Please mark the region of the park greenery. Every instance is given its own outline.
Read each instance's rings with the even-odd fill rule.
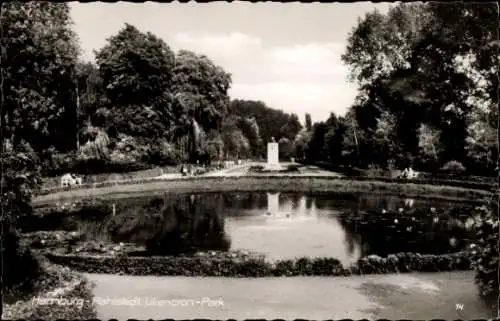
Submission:
[[[332,114],[326,121],[312,123],[310,115],[306,114],[303,126],[297,115],[270,108],[263,101],[230,100],[231,74],[215,64],[205,55],[184,50],[174,53],[165,41],[151,33],[127,24],[108,39],[104,47],[95,52],[95,62],[81,61],[78,37],[72,30],[68,6],[43,3],[35,4],[4,4],[2,27],[4,31],[3,46],[3,145],[7,149],[27,142],[39,157],[42,175],[53,176],[69,171],[96,173],[114,170],[129,171],[141,168],[242,158],[265,158],[267,142],[274,138],[280,145],[281,159],[293,157],[311,163],[319,161],[360,167],[401,168],[410,166],[431,172],[441,171],[493,176],[498,160],[496,90],[498,83],[496,73],[498,45],[498,31],[495,25],[497,10],[495,4],[437,3],[395,4],[386,15],[375,11],[360,19],[350,34],[342,60],[351,69],[350,77],[361,88],[355,102],[344,116]]]
[[[124,171],[150,167],[241,158],[260,158],[266,155],[265,144],[273,138],[280,143],[281,158],[295,157],[308,163],[325,162],[361,167],[402,168],[410,165],[427,172],[444,171],[492,176],[498,173],[498,6],[492,3],[415,3],[394,5],[386,15],[375,11],[360,19],[350,34],[342,60],[350,67],[352,80],[359,84],[360,90],[355,102],[343,117],[332,113],[327,120],[313,124],[309,114],[303,126],[297,116],[273,109],[260,101],[231,99],[228,94],[231,84],[231,75],[202,54],[184,50],[174,53],[166,42],[153,34],[127,24],[107,40],[106,45],[95,52],[95,62],[81,61],[78,37],[73,30],[68,3],[34,2],[8,2],[1,5],[1,81],[0,85],[2,160],[1,199],[2,223],[2,266],[19,266],[19,260],[27,261],[17,246],[16,218],[31,213],[30,200],[40,189],[41,177],[59,175],[68,171],[87,173],[106,172],[111,167]],[[23,263],[23,269],[3,269],[13,274],[2,279],[18,281],[37,271],[37,266]],[[494,273],[483,274],[491,278]]]
[[[421,3],[399,4],[391,8],[387,14],[373,11],[360,20],[350,33],[342,60],[351,69],[350,78],[359,85],[360,90],[355,102],[343,118],[333,114],[325,121],[304,129],[297,138],[298,149],[306,150],[306,158],[312,161],[342,162],[365,168],[372,164],[385,168],[392,167],[403,168],[410,165],[425,171],[434,172],[441,169],[452,172],[456,170],[481,175],[496,175],[498,155],[497,123],[498,119],[498,46],[497,5],[492,3],[435,3]]]

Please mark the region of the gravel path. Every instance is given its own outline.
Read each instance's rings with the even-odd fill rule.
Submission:
[[[98,318],[103,319],[118,318],[161,319],[165,318],[184,319],[202,318],[215,319],[273,318],[292,319],[302,318],[311,319],[341,319],[345,318],[358,319],[377,319],[381,318],[394,319],[464,319],[493,318],[493,314],[483,304],[478,297],[473,281],[473,271],[462,272],[428,273],[389,275],[379,275],[344,277],[310,277],[245,279],[241,278],[154,277],[147,277],[88,274],[89,279],[95,283],[94,293],[97,306]],[[113,301],[105,299],[127,299],[130,303]],[[457,309],[456,304],[463,304],[463,310]]]

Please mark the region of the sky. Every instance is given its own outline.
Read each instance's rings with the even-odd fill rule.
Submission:
[[[79,37],[83,59],[94,61],[93,51],[102,48],[108,38],[114,35],[128,22],[144,32],[151,32],[163,39],[173,51],[184,49],[205,55],[232,75],[232,84],[229,94],[232,99],[262,100],[268,106],[289,113],[296,113],[303,122],[305,113],[310,113],[313,122],[326,120],[331,112],[343,116],[357,95],[357,85],[347,81],[348,68],[342,64],[340,57],[344,50],[349,33],[356,24],[358,18],[375,9],[385,13],[391,4],[366,2],[350,3],[253,3],[249,2],[177,3],[131,3],[125,2],[109,3],[95,2],[87,3],[71,2],[70,6],[75,30]]]

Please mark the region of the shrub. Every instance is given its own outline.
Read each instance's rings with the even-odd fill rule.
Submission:
[[[125,173],[149,169],[153,166],[146,164],[139,162],[133,162],[129,163],[125,162],[116,162],[110,161],[103,159],[89,159],[87,160],[78,160],[71,166],[69,171],[75,173],[87,175],[106,173]]]
[[[31,285],[29,281],[37,278],[40,273],[40,268],[38,263],[29,250],[23,249],[19,246],[19,236],[12,223],[8,219],[4,219],[2,223],[3,232],[0,236],[3,246],[0,250],[0,263],[3,268],[3,286],[8,290],[15,292],[28,290]]]
[[[475,279],[482,297],[489,303],[495,306],[495,302],[499,294],[499,282],[498,278],[499,268],[499,251],[498,247],[499,233],[498,205],[491,201],[490,207],[484,206],[477,209],[481,212],[475,223],[477,230],[477,244],[471,244],[471,258],[476,274]]]
[[[286,172],[300,172],[299,168],[301,168],[299,167],[301,166],[293,164],[295,165],[288,165],[285,171]]]
[[[49,177],[56,176],[66,173],[72,170],[73,166],[77,161],[77,157],[76,153],[62,153],[58,152],[53,149],[50,149],[45,157],[43,157],[42,166],[42,174]]]
[[[466,169],[463,164],[457,161],[453,160],[448,162],[440,169],[443,171],[448,172],[452,174],[460,174],[465,172],[467,170]]]
[[[165,256],[150,257],[82,255],[63,255],[52,253],[47,253],[47,257],[54,263],[65,265],[79,271],[90,273],[121,273],[136,275],[173,275],[196,276],[259,277],[284,276],[339,276],[348,275],[417,272],[467,270],[471,269],[471,263],[466,252],[438,255],[424,255],[412,253],[396,253],[384,258],[374,255],[362,258],[356,263],[349,267],[344,267],[339,260],[332,258],[313,258],[305,257],[289,260],[267,261],[264,257],[256,255],[247,255],[237,251],[232,253],[220,252],[201,253],[203,256]]]
[[[6,151],[0,155],[3,164],[1,182],[2,187],[0,198],[1,211],[0,222],[2,229],[0,236],[3,245],[0,254],[0,261],[3,271],[4,286],[9,289],[19,287],[24,288],[24,285],[29,285],[30,281],[38,275],[39,269],[37,262],[31,255],[30,250],[24,251],[19,245],[19,238],[16,229],[16,225],[18,218],[32,213],[32,209],[30,205],[32,194],[39,190],[41,181],[39,175],[38,159],[29,145],[25,144],[18,147],[17,151]]]
[[[170,166],[178,164],[181,162],[182,158],[181,152],[177,149],[173,145],[166,142],[162,142],[159,144],[154,144],[148,149],[147,154],[143,157],[143,161],[147,163],[162,166]]]
[[[251,166],[248,170],[248,172],[253,173],[259,173],[263,171],[264,169],[264,167],[260,165],[253,165],[255,166]]]
[[[365,175],[368,177],[383,177],[385,173],[385,171],[378,166],[373,164],[371,164],[365,172]]]
[[[109,146],[111,142],[110,138],[104,130],[90,125],[84,128],[83,133],[83,137],[86,142],[84,145],[80,146],[78,153],[79,158],[86,159],[105,159],[109,158]]]

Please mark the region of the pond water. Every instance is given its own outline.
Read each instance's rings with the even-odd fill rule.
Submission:
[[[76,230],[82,232],[88,240],[100,240],[116,242],[130,242],[146,246],[149,254],[177,254],[208,250],[248,250],[264,253],[270,259],[285,259],[297,257],[334,257],[346,264],[353,263],[361,257],[372,254],[383,256],[399,252],[413,252],[439,254],[460,251],[474,238],[473,221],[474,205],[430,200],[408,199],[392,196],[380,196],[356,194],[323,194],[243,193],[210,193],[204,194],[176,196],[170,195],[122,199],[87,207],[69,214],[54,213],[31,219],[23,224],[25,230]]]

